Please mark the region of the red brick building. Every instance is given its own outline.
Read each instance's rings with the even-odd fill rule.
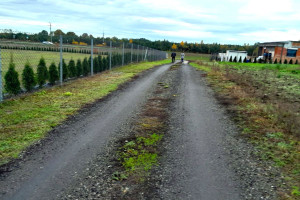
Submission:
[[[285,58],[289,63],[291,59],[292,60],[294,64],[295,63],[297,59],[299,64],[300,62],[300,41],[283,41],[279,42],[272,42],[260,43],[259,45],[258,56],[267,56],[265,55],[271,56],[271,60],[274,62],[277,58],[277,62],[281,61],[284,62]]]

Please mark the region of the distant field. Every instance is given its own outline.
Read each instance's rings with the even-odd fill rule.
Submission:
[[[266,70],[267,71],[275,71],[277,76],[286,75],[292,76],[296,78],[300,78],[300,65],[280,64],[275,64],[255,63],[242,63],[224,62],[219,62],[220,65],[225,66],[230,66],[234,68],[239,70],[256,71]]]
[[[185,53],[185,60],[196,61],[196,60],[209,61],[210,55],[211,54],[207,54],[193,53]],[[178,59],[179,61],[180,57],[181,52],[176,52],[176,59]],[[168,56],[171,60],[171,52],[168,52]]]

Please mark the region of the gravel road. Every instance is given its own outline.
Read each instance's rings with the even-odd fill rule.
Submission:
[[[111,194],[134,189],[137,193],[122,199],[201,199],[205,200],[266,199],[276,199],[276,186],[279,182],[280,173],[268,163],[260,161],[255,155],[255,149],[239,136],[239,131],[226,113],[224,107],[218,103],[201,72],[186,63],[170,69],[171,64],[161,66],[145,72],[137,78],[106,98],[84,109],[77,115],[51,132],[48,138],[31,148],[22,159],[17,161],[0,174],[0,199],[117,199]],[[117,141],[123,138],[129,137],[134,125],[138,122],[137,116],[147,100],[157,96],[157,85],[162,82],[169,85],[160,95],[165,98],[174,99],[167,105],[169,114],[167,131],[160,148],[159,166],[155,167],[146,181],[140,184],[124,185],[125,183],[112,180],[110,175],[117,169],[115,156],[118,149]]]

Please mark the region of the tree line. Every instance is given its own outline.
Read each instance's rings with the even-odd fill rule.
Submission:
[[[55,44],[59,42],[59,36],[63,34],[63,43],[70,44],[75,41],[79,43],[81,42],[90,45],[92,37],[94,40],[94,44],[103,44],[103,40],[105,45],[109,45],[108,41],[112,41],[114,44],[114,46],[122,46],[123,42],[128,43],[132,42],[136,44],[149,47],[155,49],[163,51],[173,51],[171,50],[195,53],[211,54],[225,52],[230,49],[231,50],[247,51],[248,55],[257,56],[258,44],[250,45],[249,44],[239,45],[223,44],[215,43],[209,44],[202,41],[193,43],[183,42],[179,43],[173,42],[166,40],[160,40],[152,41],[144,38],[136,39],[130,39],[124,38],[120,39],[116,37],[105,37],[107,38],[99,37],[93,37],[93,35],[86,33],[81,34],[83,35],[78,35],[74,32],[70,32],[64,33],[62,30],[58,29],[52,33],[52,40]],[[20,33],[14,33],[10,30],[6,30],[6,31],[0,34],[0,39],[13,39],[25,41],[31,41],[35,42],[50,41],[50,37],[48,31],[44,30],[40,32],[35,34]],[[175,43],[176,49],[172,49],[172,47]]]

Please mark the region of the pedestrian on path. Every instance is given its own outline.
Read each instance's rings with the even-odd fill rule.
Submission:
[[[185,55],[183,51],[181,54],[181,62],[183,62]]]
[[[177,53],[173,52],[171,54],[172,59],[172,63],[176,62],[175,61],[176,54]]]

